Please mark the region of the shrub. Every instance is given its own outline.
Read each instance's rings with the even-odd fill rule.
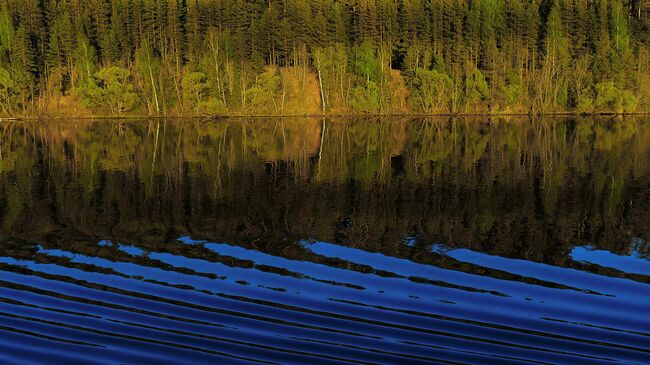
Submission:
[[[350,103],[353,110],[357,112],[364,112],[368,113],[377,112],[380,110],[380,91],[378,85],[372,81],[368,81],[366,87],[360,86],[356,86],[352,91],[352,95]]]
[[[606,111],[625,112],[633,112],[636,108],[638,104],[638,100],[630,90],[620,90],[612,81],[608,81],[596,84],[596,99],[594,103],[596,108],[600,108]]]
[[[449,92],[451,88],[451,79],[445,73],[434,70],[428,70],[421,68],[417,68],[415,72],[415,76],[412,82],[413,92],[413,96],[418,108],[423,111],[429,113],[433,111],[447,106],[449,99]]]
[[[130,72],[126,69],[115,66],[111,66],[102,69],[89,78],[82,82],[79,86],[79,92],[82,97],[82,104],[87,107],[93,110],[108,110],[114,113],[124,113],[132,110],[138,105],[139,97],[130,81]]]
[[[189,107],[199,112],[199,107],[209,95],[210,85],[208,78],[203,72],[191,72],[183,77],[181,84],[182,88],[183,99]]]

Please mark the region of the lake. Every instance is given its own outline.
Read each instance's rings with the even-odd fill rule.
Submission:
[[[248,364],[376,364],[461,363],[465,364],[556,363],[568,364],[645,363],[650,357],[650,118],[646,117],[473,118],[230,119],[70,120],[39,122],[0,122],[0,359],[1,363]]]

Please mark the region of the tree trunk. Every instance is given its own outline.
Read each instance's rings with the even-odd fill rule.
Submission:
[[[326,107],[323,89],[321,71],[320,63],[319,61],[318,70],[318,75],[320,92],[322,109],[323,113],[326,111]]]

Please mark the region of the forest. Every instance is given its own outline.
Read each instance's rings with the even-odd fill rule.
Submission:
[[[650,111],[650,0],[191,0],[0,0],[0,116],[203,115],[396,114],[455,114],[626,113]]]

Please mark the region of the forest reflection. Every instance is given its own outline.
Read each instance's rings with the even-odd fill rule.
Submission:
[[[616,253],[648,255],[650,208],[650,126],[643,117],[613,118],[486,119],[477,117],[428,119],[396,118],[321,119],[133,120],[70,120],[39,122],[3,122],[0,126],[0,235],[35,242],[83,244],[107,240],[153,248],[185,236],[213,242],[231,242],[300,258],[302,240],[323,240],[420,261],[430,260],[429,255],[418,256],[438,243],[504,256],[560,265],[578,265],[568,257],[574,246],[587,244]]]

